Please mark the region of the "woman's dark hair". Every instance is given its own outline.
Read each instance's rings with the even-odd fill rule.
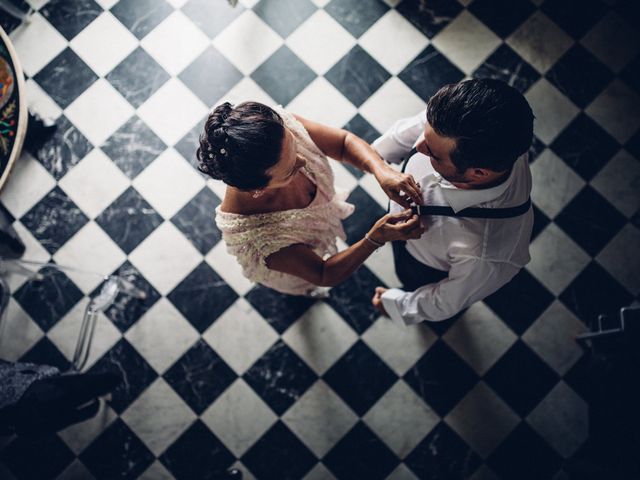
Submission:
[[[245,191],[264,188],[271,179],[266,171],[277,163],[280,157],[285,129],[282,118],[271,107],[255,102],[245,102],[234,107],[227,102],[215,108],[206,120],[204,132],[200,137],[200,144],[196,154],[200,171],[229,185]]]
[[[451,153],[452,162],[461,173],[470,168],[485,168],[499,172],[511,169],[518,157],[528,151],[532,142],[534,116],[530,107],[523,95],[519,91],[502,81],[494,79],[473,79],[442,87],[429,101],[427,107],[427,121],[438,135],[454,139],[457,147]]]

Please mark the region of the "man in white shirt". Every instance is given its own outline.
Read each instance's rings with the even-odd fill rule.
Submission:
[[[372,300],[374,307],[400,325],[448,319],[477,301],[484,299],[504,285],[530,260],[529,245],[534,215],[530,207],[531,175],[528,163],[528,152],[533,136],[533,112],[522,94],[502,81],[490,79],[477,79],[444,86],[429,100],[426,111],[411,118],[399,120],[372,145],[387,162],[398,163],[404,160],[404,171],[412,175],[421,187],[424,206],[440,206],[420,216],[427,230],[420,239],[393,243],[396,272],[405,290],[378,287]],[[389,209],[393,213],[405,208],[392,201]]]

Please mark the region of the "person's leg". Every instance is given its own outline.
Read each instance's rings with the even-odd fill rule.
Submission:
[[[118,386],[122,381],[121,375],[111,372],[67,375],[47,378],[35,381],[12,409],[12,424],[16,433],[32,434],[57,431],[72,424],[89,418],[97,413],[99,405],[95,399],[110,392]]]
[[[432,268],[416,260],[406,249],[406,242],[402,241],[393,241],[392,245],[394,256],[395,271],[405,290],[411,291],[428,284],[437,282],[447,277],[448,272]]]

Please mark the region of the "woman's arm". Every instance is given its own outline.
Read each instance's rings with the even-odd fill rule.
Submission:
[[[269,269],[278,271],[299,277],[315,285],[332,287],[342,282],[347,278],[378,248],[364,238],[357,243],[325,260],[318,256],[309,246],[300,244],[290,246],[282,249],[268,257],[266,263]]]
[[[337,160],[348,162],[361,170],[374,175],[387,195],[393,200],[405,206],[409,206],[410,200],[421,205],[421,198],[420,189],[411,175],[403,174],[391,168],[369,144],[354,134],[345,130],[321,124],[296,115],[294,116],[301,122],[318,148],[326,155]],[[400,195],[400,191],[404,191],[408,198]]]
[[[266,262],[268,268],[274,270],[293,275],[319,286],[335,286],[347,278],[378,248],[374,243],[383,244],[388,241],[413,238],[419,238],[424,231],[418,216],[414,215],[409,210],[395,214],[388,214],[379,219],[367,235],[373,242],[364,238],[355,243],[345,250],[336,254],[325,260],[316,254],[309,246],[301,244],[292,245],[284,248],[268,256]]]

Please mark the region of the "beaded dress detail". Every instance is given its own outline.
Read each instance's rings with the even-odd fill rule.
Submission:
[[[216,207],[216,223],[221,232],[229,253],[236,257],[243,270],[243,274],[250,280],[286,294],[316,296],[322,289],[298,277],[268,269],[266,265],[266,258],[281,249],[294,244],[304,244],[310,246],[320,257],[324,258],[337,253],[336,238],[345,240],[346,236],[341,221],[353,212],[355,206],[345,201],[348,193],[334,190],[334,177],[327,158],[315,144],[304,127],[293,115],[279,107],[274,109],[282,118],[286,127],[292,132],[297,142],[297,151],[307,159],[307,164],[303,171],[316,186],[316,194],[312,202],[305,208],[247,215],[224,212]]]

